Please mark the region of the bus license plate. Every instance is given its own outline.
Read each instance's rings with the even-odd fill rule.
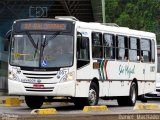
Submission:
[[[42,84],[35,84],[34,83],[33,88],[38,89],[43,89],[44,87],[44,85]]]

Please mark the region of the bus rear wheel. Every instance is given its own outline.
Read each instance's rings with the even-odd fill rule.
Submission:
[[[40,108],[43,104],[44,98],[43,96],[25,96],[25,101],[28,107],[34,109]]]
[[[121,97],[118,98],[117,101],[120,106],[134,106],[136,102],[137,98],[137,93],[138,95],[137,90],[137,84],[136,86],[135,82],[132,82],[130,89],[130,93],[129,96]]]
[[[89,93],[88,92],[88,97],[86,98],[74,98],[74,102],[75,106],[81,108],[85,106],[93,106],[98,104],[99,97],[99,93],[98,86],[97,87],[96,83],[92,82],[90,86]]]

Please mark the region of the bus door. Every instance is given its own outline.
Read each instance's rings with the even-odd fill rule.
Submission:
[[[152,41],[148,39],[142,39],[141,42],[143,43],[141,43],[143,46],[144,43],[145,47],[142,46],[141,51],[141,55],[143,56],[143,61],[145,64],[145,72],[144,70],[145,78],[145,82],[144,93],[147,93],[153,90],[153,88],[155,88],[156,73],[155,58],[155,52],[154,41]]]
[[[89,81],[90,79],[90,72],[91,74],[90,69],[91,71],[90,64],[90,59],[89,42],[89,37],[87,36],[87,32],[85,35],[82,31],[78,31],[77,34],[76,51],[76,55],[77,69],[76,73],[77,71],[77,80],[80,81],[79,84],[80,85],[75,87],[78,87],[77,90],[80,91],[75,94],[79,96],[79,97],[82,96],[88,97],[88,92],[85,91],[88,90],[90,84],[86,81]]]

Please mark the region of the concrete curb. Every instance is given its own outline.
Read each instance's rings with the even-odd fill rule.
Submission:
[[[35,114],[44,115],[57,114],[57,112],[55,108],[50,108],[48,109],[35,109],[31,111],[31,114]]]
[[[148,103],[144,103],[146,104],[142,103],[138,103],[134,106],[133,110],[160,110],[160,106],[158,104]]]
[[[106,106],[86,106],[83,108],[83,112],[87,112],[96,111],[108,111],[108,107]]]
[[[5,98],[0,98],[0,104],[1,104],[7,107],[14,107],[22,105],[20,104],[23,103],[24,103],[24,99],[21,99],[17,97],[5,97],[7,98],[3,97]]]

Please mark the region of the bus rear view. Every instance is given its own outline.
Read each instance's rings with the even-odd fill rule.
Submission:
[[[14,22],[12,29],[12,33],[10,49],[9,62],[9,76],[8,80],[9,90],[9,94],[14,95],[22,95],[26,96],[26,102],[29,107],[33,108],[37,108],[41,106],[44,98],[40,96],[44,96],[73,96],[75,87],[74,80],[73,64],[74,60],[73,47],[73,43],[74,25],[72,21],[51,20],[49,19],[30,19],[26,20],[19,20]],[[32,104],[35,99],[36,105]]]

